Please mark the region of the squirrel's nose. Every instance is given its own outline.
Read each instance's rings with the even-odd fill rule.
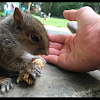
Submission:
[[[49,51],[50,50],[46,51],[45,55],[49,55]]]

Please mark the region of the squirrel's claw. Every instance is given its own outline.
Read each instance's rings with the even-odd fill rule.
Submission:
[[[36,65],[35,63],[34,73],[35,73],[37,77],[41,77],[42,72],[41,69],[40,65]]]
[[[0,82],[1,90],[2,95],[3,94],[7,91],[8,93],[9,89],[13,88],[13,86],[11,78],[6,78],[4,79]]]

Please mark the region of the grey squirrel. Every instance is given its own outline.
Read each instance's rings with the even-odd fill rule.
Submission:
[[[49,53],[49,41],[48,36],[46,32],[44,27],[43,26],[40,21],[39,21],[29,14],[27,14],[23,12],[21,12],[19,8],[16,7],[13,15],[10,15],[4,19],[5,20],[0,21],[0,67],[1,67],[0,71],[2,71],[2,69],[6,69],[6,70],[14,72],[18,72],[25,69],[34,77],[34,72],[36,76],[41,76],[41,70],[39,66],[34,66],[31,60],[35,57],[32,55],[44,55],[42,54],[48,55]],[[0,82],[1,92],[4,93],[7,89],[7,91],[14,86],[12,84],[11,78],[0,77]],[[42,60],[42,57],[38,57],[41,58]]]

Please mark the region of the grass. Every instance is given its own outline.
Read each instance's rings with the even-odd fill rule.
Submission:
[[[70,22],[66,19],[56,18],[52,18],[52,16],[49,20],[49,17],[47,22],[45,19],[46,18],[42,18],[38,16],[32,15],[33,16],[41,22],[42,24],[47,25],[59,27],[67,28],[67,23]]]
[[[51,18],[53,17],[49,18],[51,19],[47,18],[48,20],[46,22],[45,18],[41,18],[40,16],[31,15],[33,16],[40,21],[43,25],[47,25],[59,27],[67,28],[67,23],[70,22],[66,19],[56,18]],[[0,17],[1,15],[4,16],[4,12],[0,12]]]
[[[4,12],[0,12],[0,16],[3,15],[1,16],[5,16]]]

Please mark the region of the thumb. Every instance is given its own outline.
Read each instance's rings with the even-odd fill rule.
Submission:
[[[97,15],[95,16],[99,15],[91,8],[92,7],[86,6],[84,7],[83,7],[78,10],[64,10],[63,14],[66,19],[72,21],[77,21],[81,18],[82,19],[87,17],[87,18],[96,17],[93,15]],[[83,16],[80,16],[81,15]],[[89,15],[90,16],[88,16],[88,15]]]
[[[72,21],[76,21],[76,14],[77,10],[64,10],[63,13],[64,17],[68,20]]]

